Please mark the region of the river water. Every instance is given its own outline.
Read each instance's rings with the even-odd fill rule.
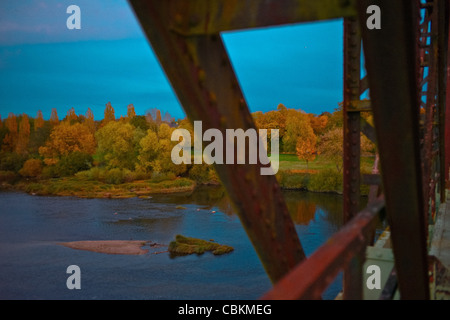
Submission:
[[[237,216],[233,211],[223,189],[216,187],[205,187],[190,193],[155,195],[149,199],[83,199],[72,197],[44,197],[15,192],[0,192],[0,299],[253,299],[257,299],[271,288],[271,284]],[[309,255],[342,226],[342,197],[338,195],[287,191],[284,196],[306,254]],[[77,250],[61,246],[59,242],[87,240],[148,240],[167,245],[174,239],[177,234],[214,241],[235,247],[233,252],[220,256],[210,254],[172,257],[167,253],[136,255],[116,255]],[[81,290],[69,290],[65,284],[69,275],[66,271],[69,265],[78,265],[81,271]],[[341,288],[342,278],[340,274],[324,294],[323,299],[333,299]]]

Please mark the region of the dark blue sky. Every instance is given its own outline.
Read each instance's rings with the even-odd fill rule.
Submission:
[[[128,4],[125,0],[26,0],[14,1],[0,1],[0,114],[4,120],[10,111],[16,114],[26,113],[34,117],[39,109],[43,111],[44,118],[48,119],[52,108],[57,108],[59,117],[63,118],[72,106],[78,114],[84,114],[89,106],[93,110],[96,119],[102,119],[105,105],[110,100],[116,112],[116,117],[126,114],[127,105],[133,102],[137,114],[144,114],[148,109],[155,108],[170,112],[175,118],[184,118],[184,113]],[[222,35],[251,112],[275,109],[280,102],[290,108],[301,109],[311,113],[332,112],[342,100],[342,20],[227,33]],[[81,9],[81,30],[68,30],[66,26],[68,15],[65,8],[76,3]]]

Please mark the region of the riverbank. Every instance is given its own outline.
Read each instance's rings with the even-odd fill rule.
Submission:
[[[139,197],[140,198],[148,198],[155,194],[163,194],[193,191],[200,183],[188,178],[177,178],[160,181],[156,180],[139,180],[117,184],[113,184],[102,181],[88,179],[78,176],[48,179],[20,179],[13,182],[7,182],[3,181],[0,185],[0,190],[9,190],[26,192],[33,195],[52,196],[73,196],[81,198],[116,198],[114,199]],[[330,169],[318,172],[294,170],[280,170],[276,176],[282,190],[292,190],[319,193],[329,193],[342,194],[342,174],[334,170]],[[361,185],[360,195],[368,195],[368,186]],[[217,185],[217,181],[211,184]]]
[[[186,192],[194,190],[196,186],[196,182],[186,178],[178,178],[171,180],[167,180],[156,182],[149,180],[140,180],[127,183],[117,184],[110,184],[103,182],[84,179],[77,177],[66,177],[44,180],[21,180],[13,184],[3,183],[0,189],[5,190],[23,191],[33,195],[56,196],[73,196],[81,198],[131,198],[136,197],[143,198],[147,198],[154,194],[158,194],[182,192]]]

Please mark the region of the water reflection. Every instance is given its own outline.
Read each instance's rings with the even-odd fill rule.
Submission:
[[[39,197],[21,193],[7,192],[0,193],[2,208],[0,212],[0,299],[232,299],[257,299],[272,286],[256,253],[235,212],[223,187],[202,187],[193,192],[155,195],[148,199],[81,199],[69,197]],[[285,191],[284,196],[305,252],[309,256],[342,226],[342,196],[330,194],[319,194],[291,191]],[[205,239],[213,239],[219,243],[233,246],[235,250],[231,253],[218,257],[208,254],[171,259],[168,254],[133,256],[109,255],[76,250],[59,246],[58,242],[89,240],[147,240],[167,245],[177,234]],[[79,264],[86,278],[82,292],[75,293],[65,288],[65,269],[72,264]],[[333,299],[340,290],[342,281],[339,276],[324,295],[324,299]]]

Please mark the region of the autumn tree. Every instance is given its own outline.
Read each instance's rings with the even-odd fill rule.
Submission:
[[[39,148],[39,154],[44,158],[44,162],[48,165],[56,164],[61,158],[75,152],[91,155],[96,151],[96,144],[94,136],[85,125],[78,123],[71,125],[65,122],[64,122],[53,128],[53,129],[48,140],[45,145]]]
[[[335,163],[337,171],[341,172],[342,168],[343,154],[343,128],[335,127],[334,129],[330,130],[321,136],[320,142],[318,148],[320,155],[324,158],[332,161]]]
[[[78,119],[78,118],[75,112],[75,110],[72,106],[72,108],[68,110],[67,115],[64,120],[69,122],[70,124],[74,124]]]
[[[299,139],[306,141],[310,139],[314,140],[315,136],[310,124],[309,118],[307,114],[300,110],[288,109],[286,117],[286,131],[283,137],[283,149],[285,152],[296,153],[297,151],[297,143]],[[310,137],[314,135],[314,138]]]
[[[53,108],[51,113],[50,120],[50,124],[54,126],[59,124],[59,120],[56,108]]]
[[[43,115],[41,110],[38,110],[34,123],[34,131],[36,131],[44,126],[44,122]]]
[[[92,110],[89,108],[88,108],[86,113],[84,123],[87,128],[88,128],[90,132],[94,134],[95,132],[95,125],[94,116]]]
[[[328,122],[328,117],[325,115],[321,115],[317,116],[313,114],[308,114],[310,122],[311,127],[316,135],[320,135],[324,133],[326,126]]]
[[[52,129],[52,127],[49,121],[44,121],[42,127],[34,128],[36,129],[31,132],[28,147],[28,154],[31,155],[39,155],[39,149],[40,147],[45,145],[46,141],[49,139]]]
[[[156,113],[155,121],[158,126],[162,123],[161,111],[158,109],[157,108]]]
[[[42,161],[38,159],[28,159],[24,164],[21,170],[19,170],[19,174],[23,176],[24,177],[38,177],[42,172]]]
[[[115,113],[114,109],[111,104],[109,101],[106,105],[104,112],[103,126],[109,123],[111,121],[115,121]]]
[[[30,124],[29,119],[27,114],[23,114],[21,118],[20,124],[19,127],[17,143],[15,149],[15,151],[19,154],[25,154],[28,152],[27,148],[30,136]]]
[[[112,121],[97,131],[95,135],[98,144],[97,155],[100,161],[109,168],[126,168],[132,170],[134,169],[137,155],[137,146],[140,137],[135,135],[140,133],[141,131],[137,129],[129,123],[125,122],[118,122]]]
[[[162,173],[168,173],[170,172],[176,175],[179,175],[186,172],[187,168],[185,164],[175,165],[171,158],[171,153],[172,149],[176,144],[176,142],[171,141],[171,136],[174,129],[164,122],[159,127],[157,134],[151,130],[147,130],[147,135],[141,139],[140,144],[141,149],[138,158],[139,161],[138,166],[139,169],[147,172]]]
[[[313,161],[316,157],[317,153],[316,143],[317,139],[312,130],[311,128],[311,131],[303,134],[303,137],[299,137],[297,141],[296,148],[296,153],[297,157],[301,160],[305,160],[307,165],[307,170],[309,161]]]
[[[128,122],[136,128],[139,128],[145,132],[149,129],[150,129],[150,125],[147,121],[145,116],[141,115],[137,115]],[[156,128],[152,130],[156,132],[157,129]]]
[[[3,145],[2,150],[10,152],[14,151],[16,147],[18,136],[18,127],[17,118],[14,113],[9,113],[8,117],[5,121],[5,126],[7,130],[7,132],[4,139],[3,140]]]
[[[136,115],[134,106],[133,104],[129,104],[127,108],[127,116],[128,120],[129,120],[133,119]]]

